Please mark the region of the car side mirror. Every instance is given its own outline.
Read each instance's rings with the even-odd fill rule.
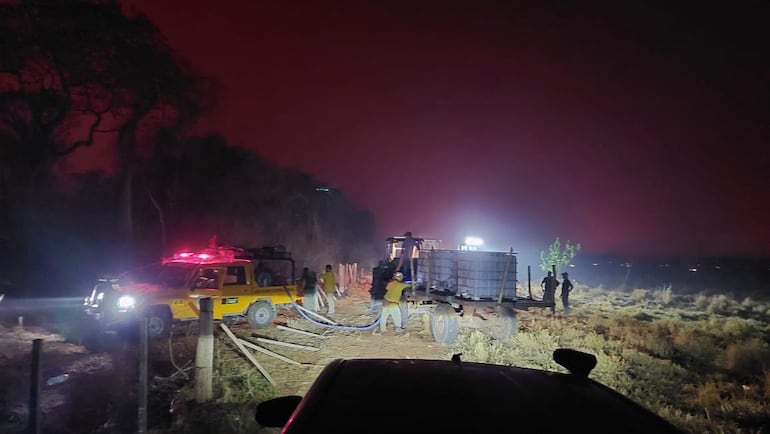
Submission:
[[[299,396],[291,395],[283,397],[275,398],[262,402],[256,406],[255,419],[262,427],[284,427],[303,398]]]

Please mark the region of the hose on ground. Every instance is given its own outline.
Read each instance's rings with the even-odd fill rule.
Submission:
[[[332,320],[325,319],[330,322],[323,322],[313,319],[304,311],[307,309],[297,304],[293,298],[287,286],[283,286],[290,300],[293,307],[307,320],[317,325],[329,328],[347,330],[358,330],[362,331],[369,330],[379,325],[380,321],[379,317],[371,324],[363,326],[335,324],[331,324]],[[318,316],[323,318],[320,314]]]

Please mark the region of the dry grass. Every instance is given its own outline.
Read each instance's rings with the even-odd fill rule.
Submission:
[[[514,365],[518,366],[563,371],[550,357],[555,348],[572,348],[595,354],[599,362],[590,376],[653,410],[688,432],[758,432],[770,429],[770,311],[766,302],[752,298],[737,299],[731,294],[676,295],[670,285],[652,290],[637,288],[630,292],[608,291],[602,288],[581,287],[574,292],[574,314],[567,317],[527,313],[520,313],[520,333],[508,342],[495,341],[480,330],[463,330],[451,352],[462,352],[465,360]]]

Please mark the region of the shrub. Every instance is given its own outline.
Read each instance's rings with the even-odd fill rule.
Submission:
[[[668,284],[657,290],[652,292],[651,296],[655,300],[665,305],[671,304],[673,299],[673,295],[672,286]]]
[[[696,308],[700,310],[704,310],[705,311],[709,306],[711,302],[711,297],[708,296],[701,293],[696,295],[693,301]]]
[[[724,352],[723,367],[738,375],[751,376],[761,374],[768,366],[768,362],[770,359],[770,351],[767,344],[759,339],[753,339],[730,344]]]
[[[636,288],[638,289],[634,289],[630,294],[630,297],[634,302],[639,303],[645,301],[648,297],[648,293],[650,292],[646,289]]]
[[[721,314],[728,313],[731,306],[731,301],[726,295],[721,294],[719,295],[712,296],[707,307],[706,306],[706,311],[711,314]]]

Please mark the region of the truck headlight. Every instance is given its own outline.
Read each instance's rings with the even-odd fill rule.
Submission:
[[[136,304],[136,300],[133,296],[127,295],[123,295],[118,299],[117,303],[117,307],[122,310],[126,310],[134,308]]]

